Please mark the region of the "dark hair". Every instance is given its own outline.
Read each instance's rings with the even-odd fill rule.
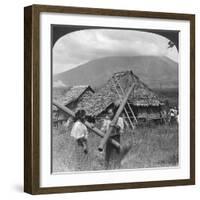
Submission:
[[[90,122],[88,123],[93,123],[93,125],[96,121],[94,117],[90,116],[86,116],[86,121]]]
[[[85,110],[81,109],[82,110],[78,110],[75,114],[74,122],[75,121],[76,122],[78,120],[82,121],[84,116],[86,115],[86,114]]]
[[[117,111],[118,107],[116,106],[115,106],[108,108],[106,111],[107,115],[109,112],[110,109],[113,113],[112,119],[113,119]]]

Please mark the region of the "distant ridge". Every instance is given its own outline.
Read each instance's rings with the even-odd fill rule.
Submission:
[[[128,70],[132,70],[135,75],[136,75],[151,88],[178,88],[178,63],[177,63],[166,57],[150,56],[136,56],[132,57],[128,56],[118,56],[116,57],[106,57],[98,59],[92,60],[84,64],[78,66],[70,70],[57,74],[53,76],[54,81],[60,80],[65,84],[70,86],[75,85],[90,85],[94,88],[98,88],[103,84],[111,77],[113,73],[120,71]]]

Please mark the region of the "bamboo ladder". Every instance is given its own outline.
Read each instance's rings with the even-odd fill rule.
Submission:
[[[124,106],[124,110],[130,124],[133,130],[134,130],[135,127],[134,126],[131,120],[131,117],[130,117],[128,112],[126,108]],[[113,84],[113,85],[120,99],[121,102],[122,100],[122,98],[119,91],[118,92],[117,85],[116,86],[115,82],[112,78]],[[135,120],[137,120],[131,108],[129,103],[127,101],[127,104],[129,108],[129,109],[131,112],[131,113]],[[119,82],[118,83],[116,79],[116,81],[120,89],[123,96],[125,95],[125,94]]]
[[[128,101],[127,100],[127,104],[129,108],[129,110],[130,110],[133,117],[137,125],[137,119]],[[125,94],[125,93],[120,84],[118,80],[116,80],[117,84],[118,84],[121,91],[124,96]]]

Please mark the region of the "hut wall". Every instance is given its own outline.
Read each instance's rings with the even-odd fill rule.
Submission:
[[[146,107],[138,107],[137,109],[137,113],[136,115],[138,119],[144,119],[149,120],[160,119],[160,107],[158,106],[148,106]]]

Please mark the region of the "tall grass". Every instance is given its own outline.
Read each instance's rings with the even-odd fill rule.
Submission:
[[[134,131],[127,129],[121,138],[121,145],[124,146],[128,143],[131,143],[131,147],[129,151],[123,158],[119,167],[121,169],[129,169],[144,168],[161,167],[178,166],[178,126],[176,125],[171,126],[167,125],[159,126],[160,125],[152,127],[148,126],[141,127],[137,127]],[[97,149],[100,141],[100,138],[90,131],[88,141],[89,150],[88,154],[85,154],[82,149],[70,135],[70,130],[66,131],[63,126],[60,126],[59,129],[53,129],[52,146],[52,168],[53,172],[87,171],[105,170],[104,153],[99,153]]]

